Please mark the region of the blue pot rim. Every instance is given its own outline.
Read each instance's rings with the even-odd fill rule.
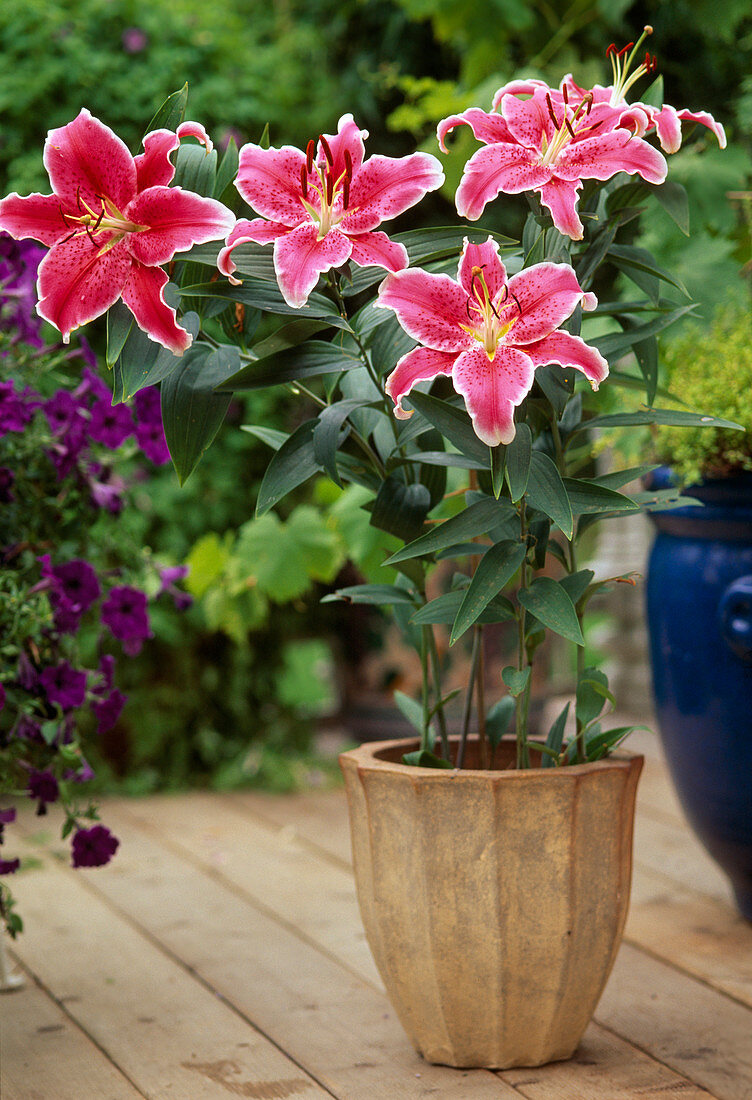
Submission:
[[[752,472],[743,472],[721,479],[709,479],[685,489],[684,493],[702,502],[701,506],[689,505],[660,512],[651,513],[650,517],[659,532],[685,538],[726,539],[733,541],[752,541]],[[664,466],[656,469],[645,480],[647,489],[662,489],[676,487],[676,479],[670,467]]]

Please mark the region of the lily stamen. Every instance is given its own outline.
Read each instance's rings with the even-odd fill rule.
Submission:
[[[331,149],[327,140],[323,134],[319,135],[319,140],[328,164],[333,167],[334,163],[334,158]]]

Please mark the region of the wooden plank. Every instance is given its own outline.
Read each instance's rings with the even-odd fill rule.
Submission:
[[[384,995],[315,948],[291,929],[248,903],[237,888],[222,882],[216,866],[209,875],[174,853],[175,849],[143,831],[118,807],[107,805],[105,818],[123,842],[116,861],[90,876],[90,888],[140,926],[262,1031],[340,1100],[417,1100],[429,1094],[439,1100],[519,1100],[519,1093],[491,1072],[454,1070],[428,1065],[412,1050]],[[159,1019],[178,1036],[203,1027],[201,1007],[186,993],[183,999],[170,997]],[[202,1040],[202,1053],[190,1061],[216,1065],[230,1057],[221,1050],[227,1043],[210,1025],[211,1041],[218,1052],[210,1057]],[[138,990],[121,990],[125,1008],[101,1004],[102,1027],[111,1028],[107,1016],[122,1017]],[[174,799],[175,820],[187,827],[191,818],[181,799]],[[97,927],[90,931],[89,943],[114,940],[107,928]],[[108,1049],[120,1040],[114,1035],[107,1035]],[[187,1091],[184,1097],[194,1100],[204,1094]],[[138,1044],[132,1035],[125,1040],[135,1050]],[[83,958],[83,947],[68,952]]]
[[[0,996],[0,1095],[3,1100],[79,1100],[95,1097],[99,1100],[143,1100],[144,1094],[137,1090],[52,999],[28,976],[26,984],[22,989]]]
[[[352,863],[350,836],[344,788],[333,790],[303,793],[290,796],[282,796],[252,792],[241,792],[230,796],[233,804],[262,821],[280,828],[288,828],[299,838],[315,850],[325,853],[348,868]]]
[[[717,1100],[709,1092],[685,1078],[678,1075],[603,1028],[592,1023],[572,1061],[555,1063],[543,1067],[505,1071],[502,1076],[529,1100],[635,1100],[648,1097],[679,1097],[683,1100]]]
[[[752,1008],[752,925],[743,919],[732,905],[678,886],[671,878],[643,867],[637,870],[633,886],[631,906],[625,933],[627,940],[661,957],[675,966],[724,992]]]
[[[337,943],[350,968],[368,978],[374,969],[369,956],[363,966],[363,944],[351,877],[310,850],[303,852],[292,829],[300,822],[295,813],[284,815],[288,823],[278,831],[277,844],[283,836],[285,849],[271,873],[266,847],[275,843],[250,819],[235,812],[235,803],[209,796],[190,797],[189,810],[177,819],[174,806],[164,800],[117,807],[122,812],[137,815],[141,828],[152,829],[158,837],[209,866],[213,866],[246,896],[260,898],[283,919],[290,915],[286,908],[288,897],[292,899],[293,924],[308,942],[324,942],[328,952]],[[609,1100],[634,1096],[638,1084],[646,1089],[685,1092],[692,1099],[709,1096],[702,1088],[690,1086],[686,1079],[640,1052],[624,1040],[592,1024],[579,1059],[551,1071],[535,1071],[539,1096],[555,1100],[566,1083],[572,1097],[578,1097],[583,1064],[590,1067],[581,1088],[586,1088],[591,1077],[609,1089]],[[320,817],[321,801],[304,803],[304,816]],[[339,812],[325,801],[327,820],[333,824]],[[527,1095],[514,1076],[504,1073],[501,1078]],[[294,896],[296,892],[314,895],[303,904]],[[341,904],[349,882],[350,904]],[[354,933],[357,929],[359,951],[353,951]],[[297,846],[300,852],[296,858],[290,855]],[[600,1100],[604,1093],[591,1093]]]
[[[752,1011],[629,944],[623,944],[596,1015],[597,1020],[641,1049],[708,1090],[720,1100],[749,1100],[752,1095]]]
[[[635,824],[635,862],[641,866],[668,877],[686,889],[691,889],[730,904],[732,900],[731,888],[728,879],[697,839],[686,821],[671,822],[657,818],[648,808],[638,807]]]
[[[259,910],[268,913],[380,991],[384,989],[365,939],[358,908],[352,870],[317,854],[311,847],[301,844],[292,822],[278,829],[236,809],[234,800],[193,793],[182,797],[185,809],[177,816],[174,800],[154,798],[142,803],[112,803],[107,811],[127,814],[140,828],[168,841],[180,854],[217,873],[242,892]]]
[[[227,1100],[228,1092],[247,1097],[326,1097],[326,1091],[243,1019],[100,899],[92,889],[101,872],[74,872],[48,856],[43,865],[18,876],[13,888],[25,918],[25,931],[15,950],[25,966],[66,1006],[71,1015],[134,1084],[149,1097],[184,1097],[191,1100]],[[136,848],[131,851],[132,867],[159,887],[153,871]],[[128,890],[130,885],[114,864],[110,876]],[[207,892],[199,890],[190,900],[194,909],[203,903]],[[39,848],[15,840],[18,846],[39,855]],[[58,1100],[54,1092],[44,1100]]]

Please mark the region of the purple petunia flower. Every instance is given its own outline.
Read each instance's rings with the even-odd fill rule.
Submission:
[[[81,617],[101,594],[101,590],[97,576],[92,566],[84,560],[78,559],[52,567],[49,554],[38,558],[42,566],[42,576],[50,581],[49,597],[56,628],[60,633],[75,633],[78,629]]]
[[[24,651],[19,655],[17,667],[17,682],[20,687],[27,691],[34,691],[38,683],[38,675],[31,661],[26,653]]]
[[[9,432],[22,432],[33,416],[33,407],[29,407],[16,392],[12,381],[0,382],[0,439]]]
[[[79,398],[90,396],[96,400],[111,404],[111,392],[105,382],[96,374],[94,370],[87,366],[82,370],[82,380],[74,391],[74,397]],[[96,360],[88,344],[85,340],[81,338],[82,350],[87,362],[91,361],[91,366],[96,368]]]
[[[91,690],[97,695],[105,695],[112,691],[114,682],[114,673],[116,665],[115,658],[109,654],[105,654],[100,658],[99,667],[99,671],[102,677],[102,682]]]
[[[30,798],[38,800],[39,804],[38,814],[44,813],[46,804],[56,802],[59,797],[59,787],[56,777],[48,770],[41,771],[31,768],[27,789]]]
[[[176,582],[185,579],[189,572],[189,567],[185,565],[166,567],[160,571],[160,579],[161,583],[159,595],[167,593],[172,596],[176,610],[183,611],[192,605],[193,597],[188,593],[176,587]]]
[[[151,636],[146,597],[144,593],[129,586],[117,586],[111,590],[101,609],[101,621],[108,627],[114,636],[123,642],[123,648],[128,655],[134,656],[140,651],[143,640]]]
[[[34,313],[37,300],[36,285],[37,268],[46,251],[36,243],[28,240],[16,241],[3,231],[0,235],[0,310],[3,316],[3,327],[16,331],[18,339],[34,347],[43,347],[43,342],[40,337],[41,319]]]
[[[120,715],[124,705],[127,700],[127,696],[115,688],[107,697],[99,701],[92,701],[90,705],[93,713],[97,719],[97,734],[103,734],[112,729]]]
[[[103,467],[99,464],[93,464],[89,469],[88,481],[92,501],[96,507],[102,508],[114,515],[120,514],[124,507],[123,495],[126,488],[126,482],[110,469]]]
[[[68,661],[63,661],[54,666],[47,667],[43,670],[40,677],[40,683],[50,703],[60,705],[63,710],[71,710],[83,704],[85,697],[87,676],[85,671],[74,669]]]
[[[119,845],[118,839],[105,827],[101,825],[96,825],[88,829],[78,829],[73,837],[72,846],[72,863],[74,867],[96,867],[106,865],[115,853]]]
[[[136,427],[136,439],[140,448],[146,457],[156,465],[163,465],[170,461],[171,456],[168,448],[164,431],[161,423],[146,423]]]
[[[134,424],[132,415],[128,407],[122,404],[113,406],[108,395],[107,400],[100,400],[96,402],[91,410],[91,417],[88,430],[91,439],[113,450],[117,449],[134,431]]]
[[[20,867],[20,858],[17,858],[9,860],[0,859],[0,875],[15,873]]]
[[[13,735],[20,740],[25,740],[34,743],[43,743],[44,740],[42,736],[40,724],[25,714],[21,714],[15,724],[12,731]]]

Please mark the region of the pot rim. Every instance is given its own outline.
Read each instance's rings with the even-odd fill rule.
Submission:
[[[473,778],[503,777],[509,781],[520,782],[540,781],[548,777],[568,776],[573,779],[603,771],[618,769],[628,771],[637,766],[641,769],[644,762],[644,754],[620,750],[600,760],[551,768],[505,769],[428,768],[405,764],[400,761],[378,759],[376,754],[387,749],[401,749],[412,751],[420,746],[419,737],[403,739],[392,739],[365,743],[355,748],[342,752],[339,756],[340,763],[350,760],[357,765],[359,770],[384,771],[395,771],[431,781],[458,780]],[[501,743],[514,744],[515,738],[511,736],[504,736]],[[450,736],[450,741],[459,741],[458,736]]]

